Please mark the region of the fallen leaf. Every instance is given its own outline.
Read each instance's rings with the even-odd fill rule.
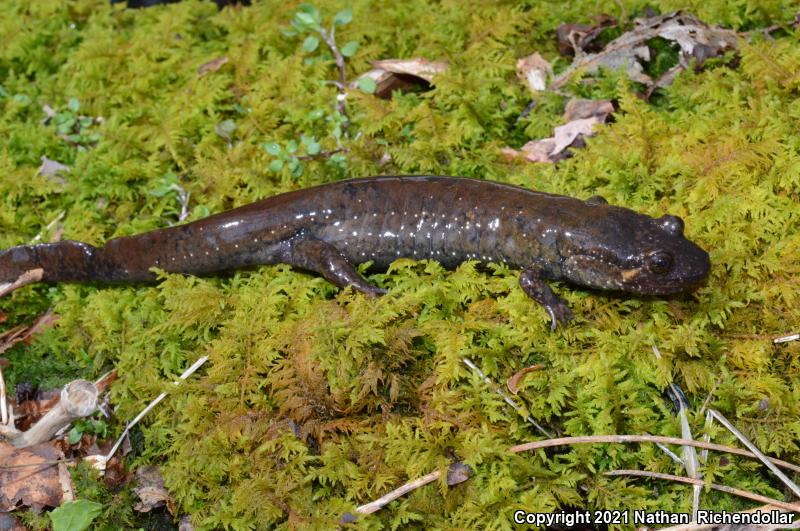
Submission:
[[[718,56],[728,50],[737,49],[737,36],[734,31],[708,25],[691,15],[678,11],[669,14],[638,19],[634,20],[634,28],[607,44],[602,51],[577,56],[570,67],[554,79],[550,89],[557,90],[567,83],[573,73],[579,70],[588,73],[595,73],[602,67],[613,69],[624,68],[630,79],[651,87],[655,82],[644,72],[642,62],[650,61],[650,51],[646,41],[658,37],[678,44],[680,48],[679,59],[688,64],[690,59],[695,59],[699,67],[708,58]]]
[[[435,76],[444,72],[448,69],[449,65],[445,62],[430,61],[423,58],[414,58],[410,59],[390,59],[373,62],[373,69],[363,74],[349,85],[356,89],[363,78],[371,78],[376,84],[374,94],[380,98],[386,99],[390,97],[393,91],[398,90],[405,92],[412,90],[421,86],[426,87],[432,84]]]
[[[587,118],[573,120],[565,124],[554,129],[554,137],[555,145],[550,154],[551,157],[559,154],[574,143],[579,136],[591,136],[594,134],[593,129],[594,125],[603,122],[597,116],[592,116]]]
[[[595,116],[601,119],[601,121],[605,121],[606,117],[614,112],[614,107],[610,100],[596,100],[573,98],[567,104],[565,110],[564,119],[568,122],[578,119],[583,119]]]
[[[568,56],[577,55],[579,56],[585,53],[598,52],[603,48],[595,40],[603,30],[610,27],[617,26],[617,22],[614,18],[607,15],[598,15],[596,25],[562,23],[557,29],[557,39],[559,51],[562,55]]]
[[[101,514],[103,506],[99,503],[87,500],[77,500],[65,503],[49,513],[53,526],[53,531],[82,531],[90,526],[93,520]]]
[[[155,508],[163,506],[172,502],[170,495],[164,486],[164,482],[160,470],[157,466],[141,466],[136,472],[135,479],[137,485],[134,490],[141,500],[134,507],[135,510],[141,512],[148,512]]]
[[[469,466],[459,461],[453,463],[448,467],[447,476],[447,486],[453,486],[463,482],[467,481],[474,472]]]
[[[21,504],[38,513],[45,507],[58,507],[62,501],[62,491],[57,464],[51,462],[63,459],[63,454],[52,441],[47,442],[24,448],[17,448],[6,442],[0,440],[0,511],[9,511]]]
[[[535,93],[546,90],[548,81],[553,76],[553,69],[549,62],[545,60],[538,52],[518,60],[516,66],[516,72],[519,79],[524,82],[534,95]]]
[[[35,423],[55,406],[60,401],[60,389],[59,394],[48,399],[36,400],[29,400],[17,405],[14,410],[16,428],[22,431],[26,431]]]
[[[42,155],[41,159],[42,163],[38,169],[37,174],[51,179],[61,184],[65,183],[64,179],[58,174],[64,172],[69,172],[70,168],[63,164]]]
[[[229,58],[227,56],[223,56],[203,64],[198,69],[198,74],[202,76],[207,73],[216,71],[229,62]]]
[[[532,366],[526,367],[520,370],[507,380],[507,388],[512,394],[517,395],[519,385],[522,380],[528,373],[541,370],[546,367],[542,364],[537,364]]]
[[[12,514],[4,512],[0,512],[0,531],[27,531],[27,528],[23,525],[21,521]]]
[[[7,331],[0,335],[0,354],[4,353],[16,344],[20,342],[29,342],[31,337],[45,328],[50,326],[58,320],[58,316],[51,311],[53,310],[49,310],[41,315],[29,326],[19,325]]]

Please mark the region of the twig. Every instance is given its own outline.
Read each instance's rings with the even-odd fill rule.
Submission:
[[[98,456],[101,460],[103,470],[106,464],[113,456],[130,430],[151,410],[167,396],[167,392],[162,392],[146,407],[132,421],[128,423],[122,433],[106,456]],[[199,368],[208,360],[208,356],[203,356],[197,360],[194,364],[183,372],[177,381],[173,381],[173,385],[178,385],[180,381],[185,380]]]
[[[7,425],[0,425],[0,435],[4,436],[13,446],[20,448],[26,447],[50,440],[57,432],[75,420],[92,414],[96,408],[98,392],[94,384],[85,380],[74,380],[63,387],[58,403],[31,427],[26,431],[19,431],[14,425],[12,417]]]
[[[297,159],[302,160],[313,160],[323,158],[328,158],[337,153],[348,152],[349,150],[345,148],[337,148],[337,149],[325,151],[321,151],[313,155],[301,155],[296,157]]]
[[[355,509],[357,513],[366,515],[374,513],[392,501],[416,489],[439,479],[442,473],[438,470],[409,482],[394,490],[375,501],[360,506]]]
[[[793,334],[786,336],[781,337],[773,339],[773,343],[777,344],[782,343],[800,340],[800,333],[795,333],[797,334]]]
[[[535,421],[530,415],[526,415],[522,410],[520,406],[515,403],[500,387],[495,385],[469,358],[464,357],[462,360],[465,364],[478,374],[489,386],[494,388],[497,393],[502,397],[505,402],[543,434],[548,438],[552,438],[552,435]]]
[[[76,458],[65,458],[63,459],[37,462],[33,463],[27,463],[11,465],[0,465],[0,470],[9,470],[14,469],[36,467],[51,466],[58,465],[62,463],[68,463],[73,462],[79,460]]]
[[[26,285],[38,282],[42,279],[44,272],[41,268],[26,271],[11,283],[0,283],[0,298],[15,290]]]
[[[518,445],[509,448],[510,452],[515,453],[566,445],[607,443],[660,442],[665,444],[686,445],[753,458],[757,456],[746,450],[713,443],[662,436],[646,435],[600,435],[598,436],[566,437],[531,442]],[[800,466],[774,458],[766,457],[771,463],[794,472],[800,472]]]
[[[346,111],[346,101],[347,95],[346,88],[347,84],[346,79],[345,61],[335,41],[335,25],[332,25],[329,32],[325,28],[320,26],[317,30],[330,50],[334,57],[338,71],[338,81],[334,82],[338,92],[337,97],[337,110],[343,119],[342,128],[342,135],[347,137],[350,121]]]
[[[707,487],[751,500],[769,504],[793,512],[800,512],[800,504],[787,503],[754,493],[728,486],[712,483],[706,483],[702,480],[687,477],[655,472],[636,470],[614,470],[603,473],[604,475],[611,476],[629,476],[648,477]]]
[[[9,421],[8,405],[7,401],[6,388],[3,375],[2,368],[0,368],[0,424],[4,425],[8,425]]]
[[[52,229],[52,227],[58,223],[65,215],[66,211],[61,211],[56,218],[52,221],[33,238],[29,243],[31,245],[36,243],[42,239],[43,235],[47,232]]]
[[[720,422],[730,431],[761,461],[788,487],[791,489],[795,496],[800,497],[800,487],[793,481],[789,478],[772,463],[766,455],[765,455],[746,437],[730,422],[720,413],[717,410],[709,409],[708,414]]]

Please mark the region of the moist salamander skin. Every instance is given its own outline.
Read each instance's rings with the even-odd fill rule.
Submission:
[[[113,239],[100,248],[74,241],[15,247],[0,252],[0,282],[11,282],[26,271],[42,267],[44,282],[145,282],[155,280],[153,266],[169,272],[204,274],[258,264],[285,263],[318,273],[339,287],[350,286],[373,297],[385,292],[359,276],[354,265],[369,260],[384,268],[397,258],[435,259],[450,269],[465,260],[506,263],[521,269],[519,281],[522,289],[549,312],[554,329],[558,322],[565,323],[572,315],[565,302],[552,291],[546,280],[566,280],[582,286],[656,296],[690,290],[707,278],[710,269],[709,254],[683,236],[683,220],[669,214],[655,219],[622,207],[610,205],[599,195],[586,200],[531,191],[523,188],[476,179],[430,176],[383,176],[348,180],[285,193],[184,225]]]

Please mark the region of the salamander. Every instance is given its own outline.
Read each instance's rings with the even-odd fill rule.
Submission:
[[[711,267],[708,253],[683,236],[684,222],[672,214],[654,218],[611,204],[598,195],[585,200],[477,179],[435,176],[383,176],[346,180],[277,195],[187,224],[112,239],[100,248],[76,241],[13,247],[0,252],[0,282],[11,282],[27,270],[43,268],[43,281],[119,283],[155,281],[154,267],[169,272],[201,275],[247,266],[284,263],[317,273],[339,287],[349,286],[372,297],[386,292],[361,277],[354,264],[370,261],[382,269],[398,258],[433,259],[450,269],[467,260],[504,263],[520,269],[519,284],[524,292],[548,311],[552,328],[573,318],[568,305],[548,286],[548,280],[565,280],[585,287],[649,295],[662,295],[692,290],[706,278]]]

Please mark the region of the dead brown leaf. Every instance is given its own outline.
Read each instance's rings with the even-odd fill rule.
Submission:
[[[515,373],[512,377],[507,380],[507,388],[512,394],[517,395],[518,391],[519,385],[522,380],[527,374],[531,372],[538,371],[546,367],[542,364],[537,364],[532,366],[526,367]]]
[[[27,531],[27,528],[23,525],[21,521],[12,514],[4,512],[0,512],[0,531]]]
[[[605,121],[606,117],[614,112],[613,103],[609,100],[597,100],[573,98],[567,104],[565,109],[564,118],[567,122],[574,120],[587,118],[595,116]]]
[[[448,467],[447,476],[447,486],[453,486],[463,482],[467,481],[474,472],[470,467],[462,462],[458,461],[453,463]]]
[[[655,83],[643,70],[642,61],[650,61],[650,51],[646,41],[659,37],[678,44],[680,64],[688,64],[693,58],[700,67],[706,59],[720,55],[727,51],[737,49],[737,36],[734,31],[706,24],[690,14],[679,11],[669,14],[638,19],[634,20],[634,28],[607,44],[602,51],[577,55],[571,66],[554,79],[550,89],[556,90],[565,85],[575,71],[579,70],[588,73],[595,73],[602,67],[613,69],[624,68],[629,78],[650,87]]]
[[[223,56],[205,63],[198,68],[198,74],[202,76],[207,73],[216,71],[229,62],[229,58],[227,56]]]
[[[58,316],[51,311],[53,310],[49,310],[37,318],[32,325],[28,326],[20,325],[14,327],[0,335],[0,354],[4,353],[16,344],[20,342],[29,342],[31,337],[35,334],[50,326],[58,320]]]
[[[581,119],[576,119],[554,129],[554,137],[555,145],[550,155],[551,157],[559,155],[572,145],[582,136],[586,137],[594,134],[593,129],[595,124],[602,123],[602,120],[595,116]]]
[[[598,52],[603,48],[595,40],[604,29],[617,25],[617,21],[612,17],[603,14],[598,16],[595,25],[562,23],[557,30],[557,37],[559,52],[563,55],[568,56],[579,55],[586,53]]]
[[[553,70],[551,64],[546,60],[537,52],[518,60],[516,66],[517,77],[524,82],[531,92],[535,93],[546,90],[549,79],[553,76]]]
[[[63,458],[63,454],[52,441],[25,448],[17,448],[6,442],[0,440],[0,511],[10,511],[21,505],[29,507],[35,512],[39,512],[45,507],[58,507],[62,501],[62,487],[59,478],[57,463],[51,463]]]
[[[148,512],[155,508],[168,505],[171,511],[172,500],[168,492],[164,486],[164,482],[160,470],[157,466],[141,466],[136,472],[135,479],[137,485],[134,490],[139,497],[141,501],[136,503],[134,510],[141,512]]]
[[[389,59],[372,62],[374,69],[362,74],[359,78],[370,77],[375,81],[376,85],[375,95],[380,98],[388,99],[395,90],[406,92],[421,86],[425,87],[432,84],[435,76],[444,72],[448,69],[449,65],[445,62],[430,61],[424,58],[414,58],[410,59]],[[357,78],[350,86],[354,88],[358,86]]]
[[[66,184],[61,174],[70,171],[70,167],[60,163],[45,156],[41,156],[42,163],[38,169],[37,174],[48,178],[60,185]]]

